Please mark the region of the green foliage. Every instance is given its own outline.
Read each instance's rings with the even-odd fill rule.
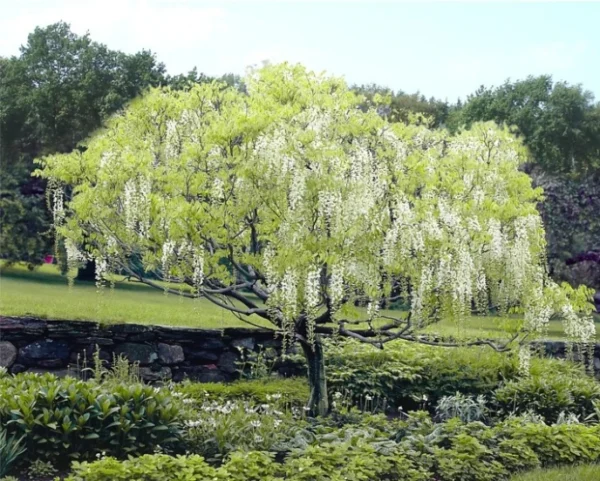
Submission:
[[[518,364],[514,357],[503,353],[497,353],[487,348],[441,349],[400,341],[386,345],[383,350],[351,340],[341,341],[327,344],[327,374],[328,386],[331,393],[339,392],[350,397],[357,405],[366,393],[377,399],[385,399],[387,406],[394,410],[401,406],[405,411],[423,405],[434,406],[443,396],[451,396],[459,392],[466,395],[484,395],[499,387],[503,380],[517,378]]]
[[[474,95],[470,96],[461,111],[461,117],[468,126],[473,122],[492,120],[496,122],[516,126],[530,150],[534,160],[548,172],[583,174],[597,172],[600,167],[600,107],[594,103],[592,94],[578,85],[569,85],[565,82],[553,82],[550,76],[540,76],[514,82],[507,81],[503,86],[495,88],[480,88]]]
[[[3,424],[0,428],[0,477],[5,476],[9,472],[11,468],[26,450],[22,443],[23,438],[18,439],[14,436],[9,437],[8,433]]]
[[[273,454],[259,451],[251,452],[233,452],[228,457],[224,470],[227,474],[227,479],[233,481],[273,481],[280,467],[275,463]]]
[[[527,423],[516,421],[508,421],[494,428],[500,438],[504,438],[511,441],[523,442],[533,450],[543,466],[566,464],[572,464],[597,461],[600,457],[600,425],[588,426],[580,424],[571,424],[549,425],[534,423]]]
[[[588,417],[595,414],[595,403],[600,402],[600,384],[592,378],[574,370],[569,373],[556,373],[549,370],[540,375],[534,375],[510,381],[495,391],[493,402],[500,416],[511,414],[523,414],[529,412],[542,416],[545,421],[549,423],[556,422],[562,413],[575,415],[582,421]]]
[[[173,391],[202,403],[206,401],[247,401],[253,404],[263,404],[277,401],[278,405],[286,409],[304,406],[308,395],[308,388],[306,380],[302,378],[271,378],[258,380],[240,380],[229,383],[198,383],[187,380],[172,386]]]
[[[174,457],[162,454],[146,455],[136,458],[131,458],[121,462],[109,456],[93,463],[85,463],[73,462],[72,473],[65,481],[129,481],[138,479],[148,481],[186,481],[209,480],[224,480],[228,479],[216,469],[208,465],[202,457],[195,455]]]
[[[379,113],[393,121],[400,122],[409,123],[415,116],[420,115],[422,120],[425,121],[435,127],[441,127],[446,123],[450,109],[449,103],[433,98],[427,99],[425,96],[419,93],[410,94],[400,91],[395,92],[387,88],[374,84],[369,85],[353,86],[352,90],[364,97],[363,104],[363,108],[371,107],[375,107]]]
[[[177,405],[166,390],[156,390],[149,386],[111,383],[106,387],[93,381],[81,381],[71,378],[57,379],[54,375],[19,374],[0,379],[0,421],[10,433],[23,437],[28,457],[65,463],[70,459],[88,459],[97,453],[104,452],[119,457],[153,451],[156,445],[160,445],[165,449],[175,448],[180,443],[182,426]]]
[[[45,462],[40,459],[34,459],[31,463],[27,469],[28,475],[33,478],[38,477],[50,477],[56,474],[58,471],[50,461]]]
[[[112,50],[91,40],[89,35],[79,36],[73,33],[68,24],[61,22],[45,27],[37,27],[29,36],[18,57],[0,60],[0,173],[2,180],[0,196],[0,211],[2,256],[13,261],[20,260],[33,265],[41,264],[44,255],[53,251],[53,239],[49,232],[51,221],[44,194],[45,181],[29,177],[34,168],[33,160],[36,156],[56,152],[68,152],[100,126],[103,119],[123,106],[148,86],[155,86],[165,80],[164,65],[157,62],[152,53],[144,50],[131,55]]]
[[[480,395],[475,398],[458,393],[452,396],[445,396],[440,399],[435,408],[436,416],[441,422],[453,418],[459,418],[462,422],[484,421],[488,414],[485,397]]]
[[[600,477],[600,465],[596,464],[571,466],[560,468],[538,470],[513,477],[510,481],[576,481],[597,481]]]
[[[433,412],[437,405],[442,418],[463,413],[466,421],[485,414],[486,408],[482,400],[477,401],[477,396],[485,396],[494,416],[506,416],[512,413],[534,412],[550,422],[555,422],[562,411],[575,414],[582,420],[595,414],[594,405],[600,394],[600,384],[582,371],[582,366],[559,360],[535,357],[531,360],[530,375],[524,378],[520,375],[517,356],[510,353],[497,353],[486,347],[478,348],[443,349],[404,342],[389,343],[383,350],[351,340],[340,340],[327,343],[327,377],[330,394],[365,410],[384,410],[384,402],[391,413],[400,408],[406,411],[421,407]],[[373,399],[365,403],[365,394]]]
[[[505,475],[506,471],[500,462],[494,459],[493,452],[476,438],[464,433],[459,433],[451,439],[451,447],[448,449],[436,448],[433,453],[437,460],[437,471],[442,481],[492,481]]]
[[[194,412],[186,422],[187,431],[186,435],[187,449],[194,453],[200,454],[210,461],[222,459],[232,451],[266,451],[281,452],[288,451],[297,437],[304,444],[313,437],[307,430],[306,422],[289,412],[284,412],[284,407],[275,400],[268,404],[261,404],[253,406],[249,403],[227,401],[222,403],[216,401],[203,403],[195,408]]]

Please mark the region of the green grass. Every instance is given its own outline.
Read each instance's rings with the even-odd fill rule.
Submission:
[[[108,323],[134,323],[158,325],[215,328],[249,326],[231,313],[220,308],[205,299],[190,299],[175,295],[166,295],[161,291],[136,282],[129,282],[120,277],[114,289],[106,288],[99,291],[93,283],[76,281],[72,288],[68,288],[66,278],[60,275],[55,266],[45,265],[31,272],[23,266],[4,266],[0,272],[0,314],[7,316],[28,316],[51,319],[90,320]],[[460,327],[449,321],[444,321],[426,328],[425,332],[460,338],[484,337],[500,339],[507,336],[503,325],[515,319],[491,316],[483,317],[471,316]],[[548,327],[547,338],[559,338],[563,336],[561,323],[553,320]],[[268,322],[254,315],[251,322],[266,327],[271,327]],[[385,311],[381,313],[395,316],[402,315],[401,311]]]
[[[582,466],[571,466],[567,467],[541,470],[537,470],[511,478],[511,481],[600,481],[600,465],[584,465]]]
[[[99,291],[94,283],[76,281],[72,288],[68,288],[66,278],[60,275],[54,266],[45,265],[32,272],[18,265],[3,269],[0,278],[0,314],[7,316],[28,316],[53,319],[88,320],[110,323],[134,323],[160,325],[217,328],[248,326],[233,315],[204,299],[190,299],[174,295],[166,295],[161,291],[139,283],[120,280],[114,289],[104,288]],[[268,323],[254,315],[251,319],[255,323],[268,327]]]

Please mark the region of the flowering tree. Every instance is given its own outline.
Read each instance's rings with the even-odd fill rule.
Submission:
[[[96,261],[99,283],[107,271],[123,271],[145,284],[190,298],[202,297],[253,324],[257,316],[271,322],[286,344],[299,342],[308,361],[312,412],[324,414],[328,409],[320,334],[336,333],[380,346],[395,339],[429,342],[415,335],[418,329],[447,316],[460,320],[476,309],[487,312],[490,304],[504,310],[518,308],[525,314],[521,329],[513,334],[513,342],[542,329],[556,312],[564,317],[567,334],[587,341],[595,332],[589,315],[588,290],[569,290],[551,283],[544,270],[544,232],[535,206],[540,194],[517,168],[525,156],[524,147],[506,130],[482,123],[456,136],[418,126],[388,123],[373,110],[365,112],[357,108],[361,100],[341,81],[285,64],[266,67],[249,75],[245,94],[216,83],[197,86],[183,93],[157,88],[134,102],[87,143],[87,151],[43,158],[40,175],[52,180],[57,230],[64,238],[71,263],[83,258],[82,244]],[[411,314],[395,316],[379,311],[383,301],[397,297],[410,299]],[[468,344],[487,344],[499,350],[509,347],[478,339]],[[132,259],[142,260],[143,270],[132,267]],[[72,193],[63,202],[63,190]]]

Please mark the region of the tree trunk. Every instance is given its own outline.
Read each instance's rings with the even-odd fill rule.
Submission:
[[[308,365],[308,375],[310,390],[310,396],[308,404],[309,412],[310,416],[326,416],[329,412],[329,406],[326,381],[323,347],[320,337],[316,336],[314,344],[310,344],[305,342],[300,342]]]

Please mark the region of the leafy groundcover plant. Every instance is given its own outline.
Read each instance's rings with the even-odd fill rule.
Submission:
[[[158,389],[138,383],[131,384],[112,381],[106,385],[93,380],[83,381],[68,377],[60,379],[50,374],[39,375],[26,373],[0,378],[0,423],[8,433],[22,439],[22,445],[27,448],[24,456],[30,460],[38,459],[51,461],[58,464],[66,464],[73,459],[92,459],[96,454],[103,453],[121,457],[152,452],[158,444],[166,450],[176,449],[181,443],[183,424],[178,404],[166,389]]]
[[[365,425],[345,426],[317,435],[313,442],[302,448],[293,449],[282,462],[276,462],[274,453],[251,451],[237,451],[228,455],[220,466],[213,466],[197,455],[174,457],[162,455],[148,455],[121,462],[109,457],[92,463],[75,463],[69,481],[101,481],[135,479],[162,480],[270,480],[317,481],[367,480],[404,481],[498,481],[508,479],[513,473],[538,467],[597,461],[600,457],[600,427],[572,424],[550,425],[529,422],[521,418],[514,418],[492,427],[477,422],[465,423],[455,419],[442,423],[434,423],[423,411],[394,426],[396,433],[385,433]]]

